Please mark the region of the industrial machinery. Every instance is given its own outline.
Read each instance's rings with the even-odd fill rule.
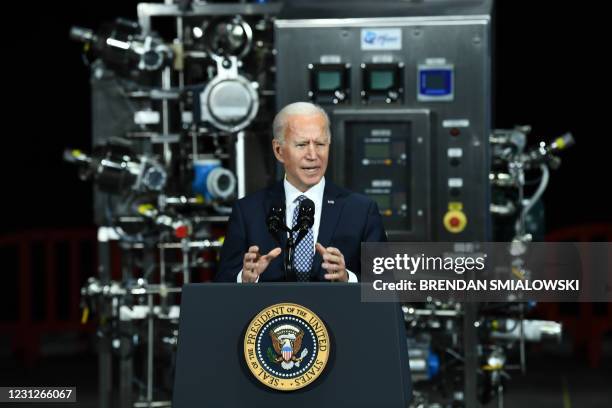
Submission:
[[[273,158],[269,146],[270,125],[275,109],[274,88],[273,17],[280,9],[280,4],[206,4],[202,2],[139,3],[137,22],[119,18],[96,29],[73,27],[70,33],[72,39],[82,43],[85,59],[91,71],[92,105],[92,152],[68,148],[63,157],[78,166],[81,178],[91,180],[94,186],[94,217],[98,228],[100,275],[92,278],[82,290],[85,317],[90,314],[97,319],[99,342],[100,407],[169,406],[171,396],[174,351],[176,347],[181,286],[187,282],[209,280],[214,273],[231,205],[234,200],[262,187],[273,178]],[[112,271],[115,264],[120,265],[120,271]]]
[[[428,303],[404,304],[402,308],[407,325],[409,354],[413,380],[417,383],[413,407],[444,407],[485,405],[495,400],[498,407],[503,407],[504,389],[513,371],[526,372],[526,342],[561,341],[562,329],[561,323],[524,318],[536,307],[535,302],[464,303],[432,299]],[[522,268],[525,244],[532,241],[539,228],[529,225],[536,223],[530,214],[543,195],[550,177],[550,168],[555,169],[561,164],[557,153],[575,144],[572,134],[568,132],[549,143],[541,142],[534,148],[527,149],[527,135],[531,129],[527,126],[518,126],[513,129],[493,131],[490,137],[493,164],[490,176],[493,195],[503,203],[492,203],[491,207],[498,233],[495,239],[511,241],[509,256],[512,268]],[[528,198],[525,192],[527,181],[526,173],[539,173],[534,191]]]
[[[548,168],[558,164],[556,153],[573,142],[570,134],[531,150],[526,147],[527,128],[492,130],[492,0],[350,2],[293,0],[282,2],[214,2],[184,1],[138,4],[138,22],[118,19],[95,30],[73,27],[70,37],[82,43],[91,74],[93,120],[91,152],[69,148],[63,157],[78,166],[80,177],[94,182],[94,219],[99,228],[99,276],[91,278],[82,289],[84,314],[97,317],[99,348],[100,407],[170,406],[174,352],[177,342],[181,285],[208,279],[214,274],[232,202],[280,177],[270,148],[272,119],[276,110],[291,102],[309,100],[323,107],[331,117],[332,139],[328,177],[354,191],[368,195],[378,203],[390,240],[473,242],[495,240],[525,242],[531,239],[530,216],[548,182]],[[478,406],[496,398],[503,402],[503,388],[516,355],[524,369],[524,342],[560,337],[561,328],[557,323],[523,319],[533,304],[475,304],[432,301],[426,304],[404,304],[415,393],[414,407]],[[542,172],[536,192],[526,200],[526,173]]]
[[[491,128],[491,52],[492,48],[491,25],[492,3],[488,1],[472,2],[377,2],[376,6],[364,1],[351,2],[350,8],[342,0],[324,3],[294,2],[283,10],[275,24],[275,38],[277,53],[277,88],[284,91],[277,95],[278,106],[308,98],[327,110],[332,124],[332,147],[329,174],[333,180],[350,189],[367,195],[378,203],[390,239],[397,241],[455,241],[486,240],[491,238],[490,191],[488,179],[490,156],[488,139]],[[294,53],[295,44],[306,44],[299,53]]]

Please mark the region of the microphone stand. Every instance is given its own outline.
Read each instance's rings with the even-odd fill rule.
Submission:
[[[294,233],[296,229],[288,228],[285,223],[281,221],[281,216],[276,217],[268,217],[268,228],[280,246],[281,241],[277,234],[280,232],[288,234],[283,256],[284,272],[284,281],[288,282],[291,281],[296,281],[296,277],[293,265],[293,260],[295,249],[297,243],[294,239]],[[284,215],[282,215],[283,219]]]
[[[288,282],[296,282],[296,274],[294,268],[293,260],[294,260],[295,249],[297,245],[301,240],[305,236],[297,236],[297,239],[294,239],[294,233],[300,231],[300,228],[296,226],[295,228],[291,229],[284,225],[282,229],[289,234],[286,243],[284,253],[284,280]]]
[[[297,225],[292,229],[285,226],[286,230],[288,233],[288,237],[285,250],[285,281],[290,281],[294,282],[297,280],[293,262],[294,255],[297,244],[304,238],[306,234],[298,234],[297,238],[294,241],[294,232],[308,232],[305,230],[298,225]]]
[[[286,242],[283,261],[284,261],[284,280],[294,282],[296,281],[296,274],[293,263],[295,249],[298,243],[304,238],[308,231],[308,229],[312,227],[313,221],[312,217],[310,218],[310,222],[306,224],[302,223],[298,223],[295,227],[291,228],[287,227],[284,220],[284,212],[280,205],[272,208],[267,220],[268,229],[273,235],[277,242],[280,244],[280,240],[278,237],[278,232],[282,231],[288,234],[287,242]],[[294,232],[299,232],[296,239],[294,237]],[[311,203],[311,208],[315,207]]]
[[[288,236],[286,244],[284,260],[285,265],[285,281],[289,281],[294,282],[297,280],[295,271],[293,265],[293,260],[295,248],[297,244],[294,240],[293,235],[293,229],[287,228]]]

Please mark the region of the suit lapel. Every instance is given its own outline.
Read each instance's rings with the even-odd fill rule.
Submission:
[[[328,247],[332,240],[334,232],[339,221],[342,210],[345,204],[345,197],[341,194],[341,190],[331,182],[326,182],[322,204],[322,209],[317,240],[323,247]],[[313,270],[312,277],[316,279],[322,274],[321,265],[323,261],[319,253],[315,251],[313,263]]]

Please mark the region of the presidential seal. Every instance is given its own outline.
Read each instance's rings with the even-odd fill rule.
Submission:
[[[305,387],[317,379],[323,372],[329,357],[330,349],[330,342],[328,332],[322,320],[310,310],[300,305],[291,303],[281,303],[270,306],[258,313],[248,326],[244,338],[244,353],[247,366],[253,375],[262,383],[271,388],[283,391],[292,391]]]

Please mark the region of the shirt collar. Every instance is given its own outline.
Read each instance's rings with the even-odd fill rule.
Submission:
[[[309,189],[304,192],[302,192],[295,187],[289,182],[285,175],[284,182],[284,188],[286,200],[287,204],[293,203],[300,195],[304,195],[315,203],[319,203],[322,201],[325,185],[325,177],[322,177],[320,181]]]

